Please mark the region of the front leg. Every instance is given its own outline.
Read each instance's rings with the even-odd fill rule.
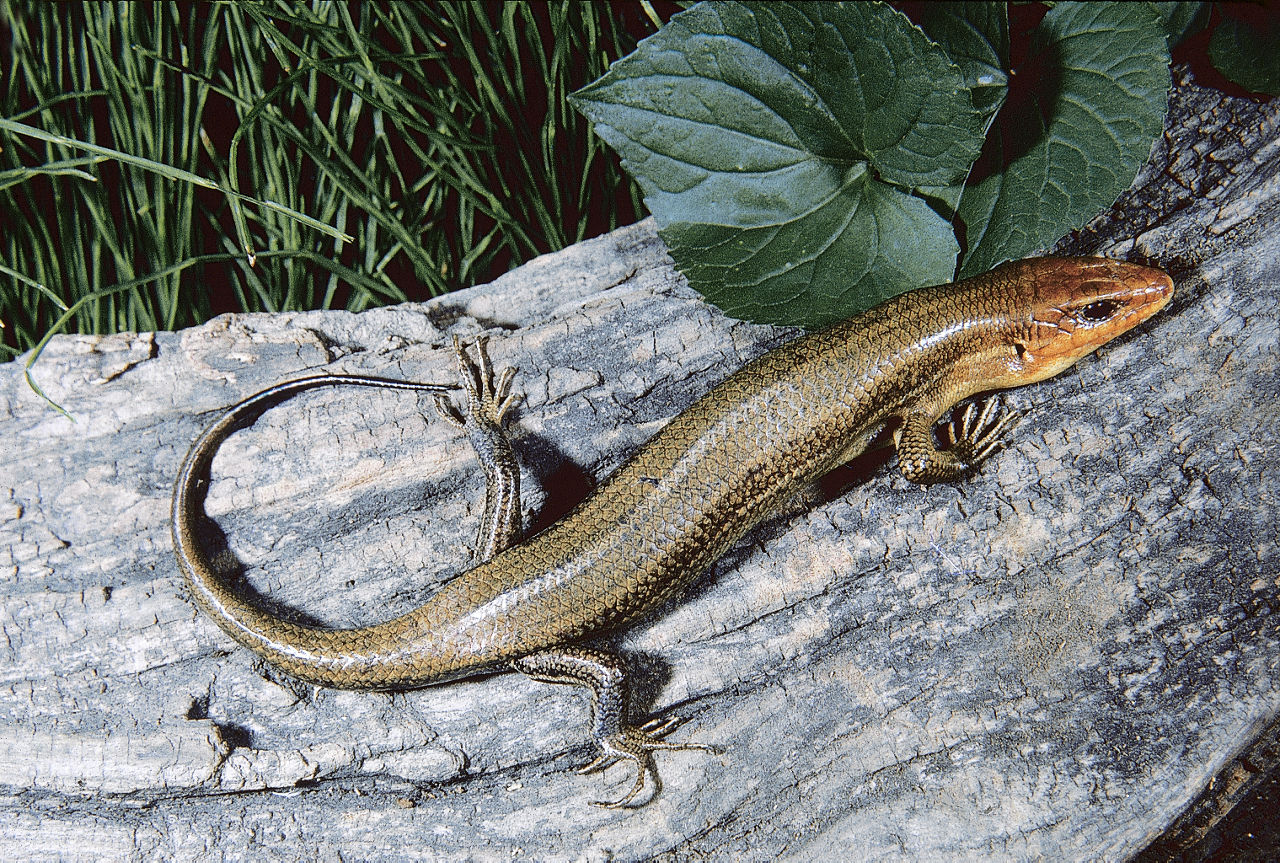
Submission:
[[[907,413],[901,427],[894,432],[894,443],[897,451],[899,468],[907,479],[918,484],[953,481],[970,473],[1005,440],[1005,436],[1020,416],[1018,412],[999,409],[996,397],[990,397],[982,405],[979,412],[971,401],[960,411],[955,412],[946,427],[949,447],[940,451],[934,443],[933,428],[939,414],[925,406]]]
[[[579,770],[582,774],[605,768],[620,760],[627,760],[635,765],[637,774],[630,790],[617,801],[592,801],[597,805],[612,809],[626,806],[645,788],[647,777],[652,773],[656,787],[659,779],[650,754],[655,750],[695,749],[716,752],[713,746],[694,743],[671,743],[660,739],[680,722],[677,718],[655,719],[639,727],[625,724],[629,692],[623,665],[618,656],[598,650],[567,646],[538,652],[513,661],[512,667],[537,680],[552,683],[571,683],[589,687],[593,695],[593,737],[602,754]]]
[[[477,339],[478,365],[469,358],[459,339],[454,337],[454,347],[458,361],[460,381],[466,394],[466,406],[459,411],[443,394],[437,394],[435,400],[437,412],[447,421],[466,432],[486,477],[485,505],[476,545],[477,560],[485,561],[520,541],[522,534],[518,460],[502,426],[505,418],[518,396],[510,391],[516,368],[505,368],[494,381],[493,369],[487,353],[487,338]]]

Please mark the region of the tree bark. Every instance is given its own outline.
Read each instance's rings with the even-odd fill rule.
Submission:
[[[323,371],[452,382],[451,338],[487,335],[495,363],[519,367],[514,435],[524,466],[526,522],[533,531],[555,519],[674,415],[730,372],[795,333],[729,320],[686,288],[648,220],[529,263],[491,284],[429,302],[370,311],[225,316],[185,332],[54,338],[33,374],[76,421],[55,414],[25,386],[21,361],[0,368],[4,581],[0,620],[0,857],[30,859],[698,859],[1130,858],[1157,840],[1188,849],[1214,819],[1203,796],[1219,777],[1240,789],[1238,755],[1271,739],[1280,705],[1280,584],[1277,537],[1280,389],[1280,110],[1179,82],[1152,160],[1117,206],[1057,249],[1156,263],[1176,277],[1172,307],[1059,378],[1005,397],[1028,412],[1009,445],[965,483],[915,488],[874,455],[826,482],[827,498],[758,527],[676,603],[615,638],[639,683],[636,713],[674,712],[689,719],[672,738],[718,744],[724,751],[658,753],[663,789],[646,807],[613,811],[588,805],[626,788],[626,768],[580,777],[569,769],[590,760],[586,696],[507,673],[404,693],[350,693],[304,686],[265,669],[190,605],[173,558],[167,522],[172,481],[190,440],[223,408],[280,380]],[[291,398],[227,441],[216,460],[205,510],[225,536],[224,563],[283,613],[338,627],[381,620],[410,609],[468,563],[484,489],[466,440],[414,395],[333,388]]]

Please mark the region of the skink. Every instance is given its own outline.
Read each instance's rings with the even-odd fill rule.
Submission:
[[[583,772],[627,759],[637,774],[627,794],[606,806],[630,805],[644,789],[655,749],[712,748],[665,741],[673,720],[627,725],[627,681],[622,660],[604,648],[583,644],[639,619],[698,576],[748,530],[802,487],[863,451],[889,425],[904,476],[919,483],[953,480],[973,469],[999,442],[1013,415],[970,405],[945,426],[950,446],[936,447],[933,428],[952,407],[974,395],[1044,380],[1153,315],[1171,299],[1174,284],[1161,270],[1098,258],[1041,258],[1014,262],[972,279],[901,295],[864,314],[790,342],[748,364],[675,418],[570,513],[536,536],[520,543],[518,465],[501,427],[512,402],[510,369],[495,377],[482,341],[477,365],[457,346],[465,405],[457,409],[442,393],[451,387],[348,376],[303,378],[273,387],[233,406],[192,444],[175,484],[171,528],[178,563],[197,603],[234,639],[289,675],[321,685],[357,689],[409,689],[509,667],[543,681],[586,684],[593,692],[593,737],[601,753]],[[489,478],[478,565],[446,584],[427,603],[393,620],[352,629],[326,629],[284,621],[251,604],[218,576],[196,537],[209,470],[221,440],[279,400],[309,387],[343,384],[432,391],[441,415],[466,431]]]

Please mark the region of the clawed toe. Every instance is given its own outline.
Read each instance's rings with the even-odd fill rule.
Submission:
[[[596,771],[605,769],[618,761],[620,757],[606,753],[598,756],[589,763],[578,768],[574,771],[579,775],[585,775]]]
[[[594,805],[610,809],[623,808],[629,805],[643,790],[647,783],[646,777],[653,772],[655,788],[659,787],[660,781],[653,769],[651,760],[647,755],[643,757],[633,756],[628,759],[635,761],[637,773],[634,781],[627,793],[617,800],[594,800],[590,802]]]
[[[651,719],[636,730],[645,735],[654,738],[662,738],[680,725],[682,721],[680,717],[676,716],[671,716],[666,718],[656,717]]]
[[[1008,433],[1022,416],[1020,411],[1004,409],[996,398],[992,397],[982,402],[979,410],[971,401],[945,426],[950,449],[964,462],[971,466],[975,466],[1006,441]]]

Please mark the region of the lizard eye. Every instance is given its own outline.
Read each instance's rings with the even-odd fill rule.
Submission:
[[[1103,322],[1111,318],[1123,306],[1119,301],[1108,299],[1104,299],[1089,303],[1078,310],[1077,317],[1082,323],[1095,324]]]

